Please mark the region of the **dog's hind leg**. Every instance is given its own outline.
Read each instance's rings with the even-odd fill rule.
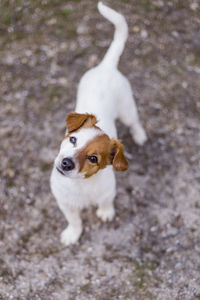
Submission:
[[[127,79],[123,77],[123,81],[124,81],[122,86],[123,88],[119,94],[120,100],[119,98],[118,107],[118,117],[121,122],[130,128],[130,132],[136,144],[141,145],[142,145],[146,142],[147,138],[147,136],[140,122],[138,113],[135,101],[132,92],[131,87]]]

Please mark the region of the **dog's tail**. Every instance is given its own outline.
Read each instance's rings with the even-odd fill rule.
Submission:
[[[102,61],[101,64],[113,67],[117,67],[119,60],[120,57],[122,53],[128,36],[128,27],[125,19],[124,16],[105,5],[101,2],[98,3],[98,8],[99,12],[115,26],[115,29],[114,38]]]

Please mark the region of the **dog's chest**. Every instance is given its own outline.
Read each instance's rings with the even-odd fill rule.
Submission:
[[[80,208],[80,209],[88,206],[92,204],[97,204],[104,201],[111,195],[115,194],[115,178],[114,173],[111,166],[101,171],[87,179],[68,178],[61,175],[54,169],[51,176],[51,188],[54,195],[60,205],[68,205]]]

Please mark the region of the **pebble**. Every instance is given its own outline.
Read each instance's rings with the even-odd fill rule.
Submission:
[[[196,2],[194,2],[190,4],[190,8],[194,11],[198,9],[199,8],[199,4]]]
[[[140,34],[143,39],[146,39],[148,36],[148,32],[145,30],[141,30]]]
[[[135,26],[137,25],[133,26],[133,31],[134,33],[138,33],[140,30],[139,26]]]
[[[88,65],[89,68],[94,67],[98,62],[98,56],[96,54],[92,54],[89,58]]]
[[[9,169],[6,169],[5,175],[6,175],[11,178],[13,178],[15,175],[15,171],[13,169],[7,168]]]
[[[88,26],[87,26],[84,24],[80,24],[77,29],[77,33],[80,34],[87,34],[89,30],[88,31]]]
[[[53,18],[49,20],[45,23],[49,26],[54,25],[58,22],[57,21],[56,18]]]
[[[189,84],[185,81],[182,82],[182,87],[185,89],[187,89],[188,85]]]
[[[177,31],[173,31],[171,32],[172,36],[174,36],[175,38],[179,37],[179,33]]]

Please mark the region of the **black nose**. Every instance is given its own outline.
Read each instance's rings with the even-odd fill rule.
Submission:
[[[68,158],[64,158],[61,163],[61,166],[62,170],[67,171],[69,171],[75,168],[75,164],[74,163],[71,159]]]

